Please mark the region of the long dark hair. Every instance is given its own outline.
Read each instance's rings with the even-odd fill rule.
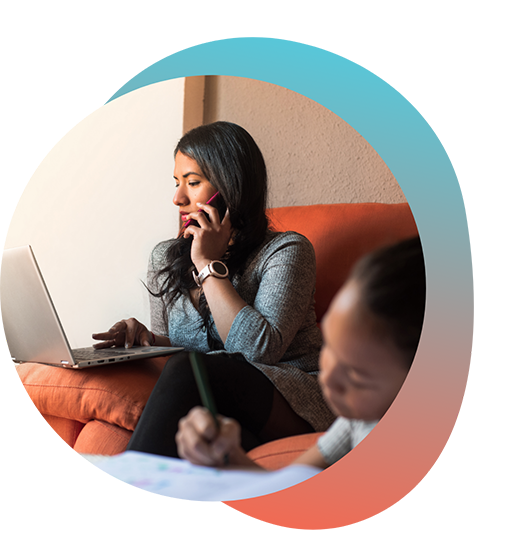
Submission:
[[[181,138],[174,151],[174,157],[179,152],[191,158],[197,163],[205,177],[220,194],[222,207],[217,205],[220,214],[227,207],[234,232],[232,242],[223,258],[230,272],[230,279],[240,271],[250,253],[263,242],[268,228],[268,220],[265,212],[267,201],[267,170],[261,151],[249,133],[239,125],[221,121],[192,129]],[[190,255],[192,237],[185,239],[179,235],[176,239],[172,240],[166,252],[165,266],[158,271],[155,279],[160,288],[154,296],[165,297],[165,309],[183,295],[189,297],[192,289],[196,287],[192,274],[194,267]],[[221,348],[212,336],[213,321],[204,296],[201,292],[198,309],[206,327],[209,345],[211,349]]]
[[[426,295],[426,283],[424,257],[419,237],[413,237],[388,247],[380,249],[366,256],[353,268],[350,278],[356,280],[360,286],[363,302],[368,310],[381,320],[394,343],[402,351],[407,367],[411,366],[415,355],[421,334],[424,316]]]

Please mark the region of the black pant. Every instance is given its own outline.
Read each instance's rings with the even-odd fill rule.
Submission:
[[[201,355],[207,369],[209,381],[219,414],[236,419],[241,426],[241,444],[245,452],[267,441],[287,436],[315,431],[310,425],[294,413],[286,401],[266,376],[259,370],[247,362],[223,355]],[[180,352],[169,359],[147,403],[126,449],[168,456],[178,457],[175,436],[178,429],[178,422],[194,407],[202,404],[187,352]]]

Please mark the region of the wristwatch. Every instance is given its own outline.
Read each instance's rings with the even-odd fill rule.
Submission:
[[[211,275],[218,278],[224,278],[228,277],[229,273],[227,266],[221,261],[216,260],[211,262],[206,266],[202,269],[198,275],[193,270],[192,274],[195,281],[198,287],[201,287],[206,278]]]

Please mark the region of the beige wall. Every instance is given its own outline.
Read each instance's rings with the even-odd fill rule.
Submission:
[[[145,279],[149,254],[156,243],[176,235],[179,228],[178,212],[172,203],[174,193],[173,150],[182,133],[183,119],[184,79],[159,82],[129,93],[100,108],[77,125],[56,145],[39,166],[24,191],[14,213],[6,239],[6,249],[31,243],[66,332],[74,348],[91,345],[91,333],[105,330],[118,320],[132,316],[149,325],[149,308],[147,292],[140,281]]]
[[[270,179],[270,191],[269,206],[273,207],[330,203],[376,202],[393,203],[406,202],[405,197],[392,174],[373,148],[348,124],[323,106],[293,91],[268,83],[244,78],[221,76],[207,76],[205,82],[204,122],[208,123],[218,120],[228,120],[241,125],[253,136],[261,149],[267,163]]]

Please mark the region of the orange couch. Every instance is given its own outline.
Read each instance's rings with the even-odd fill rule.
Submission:
[[[103,366],[81,371],[30,363],[21,364],[16,368],[30,397],[42,415],[62,439],[80,453],[115,454],[124,451],[147,400],[168,357],[159,357],[145,360]],[[306,236],[312,243],[316,253],[317,271],[316,294],[316,314],[319,322],[333,297],[346,278],[352,265],[363,255],[376,248],[417,234],[415,222],[407,204],[358,203],[277,208],[268,211],[274,228],[281,231],[294,230]],[[314,443],[319,434],[312,434],[268,443],[253,450],[250,455],[267,468],[272,469],[284,466]]]

